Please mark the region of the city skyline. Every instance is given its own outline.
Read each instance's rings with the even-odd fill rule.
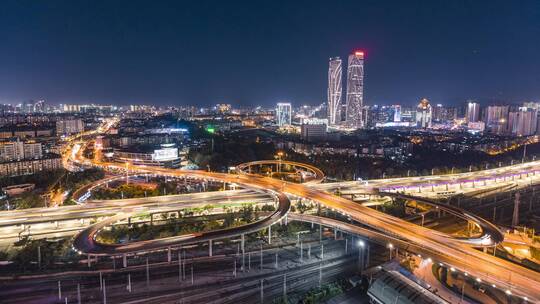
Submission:
[[[540,83],[537,78],[540,25],[540,2],[412,0],[408,1],[288,1],[60,0],[50,1],[6,0],[0,4],[0,268],[1,300],[11,303],[191,303],[330,303],[341,304],[478,303],[495,304],[540,303]]]
[[[0,16],[0,33],[5,38],[0,58],[0,103],[17,103],[30,99],[44,99],[52,103],[95,103],[176,105],[225,103],[269,106],[280,100],[288,100],[296,104],[319,104],[326,101],[327,59],[332,56],[342,57],[356,49],[365,49],[367,59],[364,104],[402,104],[412,106],[421,98],[426,97],[436,103],[455,104],[471,98],[482,102],[519,102],[539,99],[534,71],[540,62],[535,53],[539,43],[529,38],[537,36],[540,26],[536,14],[538,2],[525,2],[518,7],[506,7],[504,2],[477,3],[415,2],[410,3],[388,2],[381,4],[351,3],[333,6],[317,3],[307,7],[297,3],[282,4],[263,4],[261,9],[253,9],[253,4],[240,2],[231,4],[210,3],[183,5],[166,2],[159,4],[117,2],[113,3],[75,4],[64,2],[28,4],[6,1]],[[209,58],[217,54],[228,59],[217,64]]]

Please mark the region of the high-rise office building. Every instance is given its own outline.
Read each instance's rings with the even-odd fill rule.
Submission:
[[[347,107],[346,122],[348,126],[355,128],[359,128],[363,126],[362,116],[363,98],[364,63],[364,53],[361,51],[357,51],[353,54],[349,55],[348,59],[347,82],[347,90],[346,103]]]
[[[342,85],[342,61],[339,57],[335,57],[329,59],[328,82],[328,89],[327,93],[328,97],[328,105],[327,109],[328,113],[328,121],[330,126],[338,125],[341,121],[341,111],[342,103],[341,105]]]
[[[280,102],[281,103],[277,103],[276,113],[276,117],[277,125],[280,127],[284,126],[291,125],[292,117],[292,110],[291,105],[290,103],[286,103]]]
[[[432,108],[429,102],[426,98],[425,98],[420,101],[420,102],[417,107],[416,116],[416,123],[417,127],[422,128],[429,128],[431,127],[432,117]]]
[[[467,122],[478,122],[480,117],[480,104],[476,102],[472,101],[469,101],[467,104],[466,116]]]

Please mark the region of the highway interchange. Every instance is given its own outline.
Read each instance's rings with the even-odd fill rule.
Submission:
[[[47,215],[47,220],[80,219],[93,212],[104,212],[102,221],[88,227],[81,225],[83,231],[78,234],[74,244],[76,249],[83,253],[100,254],[104,255],[157,249],[186,243],[186,237],[182,236],[142,243],[134,242],[119,251],[96,244],[93,237],[98,230],[118,219],[122,219],[150,208],[155,211],[183,208],[198,195],[207,197],[209,203],[231,200],[245,200],[247,195],[249,199],[278,200],[280,208],[269,217],[253,225],[232,231],[218,231],[196,241],[204,241],[228,237],[263,229],[288,217],[338,228],[343,231],[367,237],[381,243],[385,242],[432,259],[465,272],[481,280],[497,286],[507,292],[531,302],[540,302],[540,274],[531,270],[485,253],[472,246],[448,235],[383,213],[335,194],[335,191],[368,195],[377,195],[383,192],[392,192],[404,195],[435,197],[440,194],[473,192],[485,188],[503,187],[510,184],[518,188],[540,183],[540,161],[468,173],[444,175],[336,183],[322,183],[298,184],[256,175],[240,170],[244,174],[231,174],[201,171],[187,171],[154,167],[130,166],[132,172],[178,177],[185,177],[216,181],[238,186],[246,190],[193,194],[176,198],[157,198],[85,203],[79,206],[54,208],[45,210],[12,211],[0,215],[0,226],[3,230]],[[363,225],[361,226],[318,217],[311,217],[288,213],[289,198],[295,199],[300,198],[313,201],[342,214]],[[96,162],[92,165],[120,171],[125,169],[124,164]],[[89,163],[81,158],[81,153],[65,152],[69,162]],[[494,238],[480,245],[492,245],[501,240]]]

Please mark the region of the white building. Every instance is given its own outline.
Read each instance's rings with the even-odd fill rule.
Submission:
[[[328,79],[328,89],[327,93],[328,97],[328,121],[330,126],[338,125],[341,121],[341,110],[342,104],[341,100],[342,92],[342,60],[338,57],[330,58],[329,62]]]
[[[519,136],[527,136],[535,134],[537,129],[537,111],[525,108],[520,108],[520,111],[514,112],[510,112],[509,115],[508,126],[512,134]]]
[[[358,128],[363,127],[362,111],[363,105],[363,91],[364,69],[364,53],[361,51],[357,51],[353,54],[349,55],[348,59],[347,82],[346,111],[346,122],[349,127]]]
[[[56,124],[56,131],[57,135],[68,135],[78,133],[84,131],[84,124],[82,120],[80,119],[75,119],[71,120],[65,120],[57,121]]]
[[[277,103],[276,114],[276,118],[277,124],[279,127],[288,126],[292,124],[292,108],[290,103],[286,103],[280,102],[281,103]]]
[[[486,129],[490,132],[496,134],[504,134],[508,132],[509,106],[507,105],[491,105],[486,108],[485,113],[486,125]]]
[[[432,108],[429,102],[430,101],[425,98],[420,101],[420,102],[417,107],[416,116],[416,126],[420,128],[429,128],[431,127],[432,119]]]
[[[17,140],[17,141],[1,143],[0,146],[0,162],[13,161],[17,161],[25,159],[38,159],[42,157],[42,148],[41,143],[30,142],[26,143]]]
[[[475,122],[479,121],[480,115],[480,104],[476,102],[469,102],[467,103],[467,107],[466,116],[467,122]]]

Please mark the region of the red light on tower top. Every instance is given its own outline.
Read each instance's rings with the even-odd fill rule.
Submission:
[[[364,56],[364,52],[362,51],[355,51],[355,55],[358,56]]]

